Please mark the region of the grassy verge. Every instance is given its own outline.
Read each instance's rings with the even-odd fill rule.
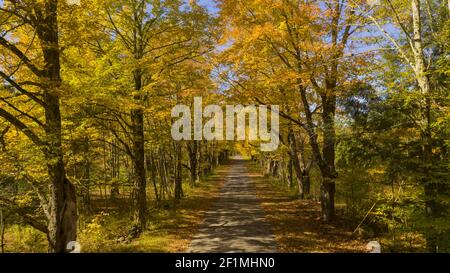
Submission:
[[[324,223],[320,217],[320,203],[310,200],[299,200],[296,196],[295,191],[284,186],[273,179],[262,176],[260,170],[256,165],[249,163],[248,167],[256,187],[257,192],[267,216],[266,217],[271,224],[276,239],[281,252],[286,252],[290,253],[299,252],[364,252],[366,242],[362,242],[356,239],[351,238],[351,232],[339,218],[334,222],[330,224]]]
[[[170,200],[159,206],[152,203],[149,212],[149,227],[140,237],[128,242],[124,239],[130,227],[131,216],[129,210],[129,204],[125,201],[114,201],[110,207],[103,207],[104,200],[92,200],[96,213],[88,218],[80,218],[79,225],[78,241],[81,245],[81,252],[122,252],[169,253],[186,251],[192,238],[196,234],[198,227],[202,220],[204,212],[208,210],[216,197],[229,166],[221,166],[213,174],[203,178],[195,187],[191,187],[186,183],[184,187],[185,197],[177,202]],[[14,225],[6,229],[5,252],[47,252],[47,243],[45,235],[25,225]],[[149,189],[149,199],[152,200],[152,195]]]
[[[115,215],[105,215],[104,220],[100,219],[101,223],[97,226],[107,227],[108,231],[97,233],[95,231],[95,226],[96,218],[93,219],[94,233],[90,228],[90,224],[80,233],[80,243],[84,248],[83,252],[150,252],[163,253],[184,252],[188,247],[190,241],[197,231],[198,227],[202,220],[203,213],[207,210],[215,199],[228,169],[228,166],[222,166],[216,170],[214,174],[204,178],[194,187],[185,186],[185,198],[177,202],[172,201],[161,207],[153,207],[150,212],[148,229],[138,238],[129,242],[125,242],[120,234],[126,234],[129,220],[121,220]],[[100,241],[94,241],[98,234],[101,236]]]

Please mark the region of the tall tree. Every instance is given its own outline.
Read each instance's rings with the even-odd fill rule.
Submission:
[[[129,122],[122,123],[130,139],[131,144],[128,150],[133,162],[133,180],[135,199],[135,218],[136,227],[141,231],[146,227],[147,207],[145,161],[145,110],[165,89],[165,75],[176,66],[188,60],[197,58],[211,49],[207,33],[209,20],[209,15],[204,9],[192,2],[190,6],[184,6],[182,1],[174,0],[160,1],[138,0],[125,0],[123,1],[107,1],[105,13],[107,26],[104,30],[111,34],[112,49],[109,53],[108,61],[116,71],[115,81],[122,85],[127,76],[132,79],[132,83],[123,85],[130,93],[131,99],[129,105]],[[122,75],[117,69],[128,68],[132,72]],[[176,90],[168,93],[176,94]]]
[[[58,1],[54,0],[36,1],[4,1],[3,6],[0,10],[2,19],[0,43],[2,47],[2,60],[0,75],[3,79],[7,89],[13,97],[27,96],[28,105],[40,106],[44,113],[42,118],[38,111],[34,114],[22,111],[21,107],[5,99],[0,112],[0,117],[9,122],[28,137],[44,154],[46,161],[48,179],[50,183],[48,201],[43,200],[43,208],[48,219],[48,227],[44,230],[48,237],[50,252],[66,252],[67,243],[76,239],[77,216],[75,191],[73,186],[66,176],[64,165],[61,134],[60,96],[63,91],[60,70],[60,52],[58,16]]]
[[[397,59],[410,71],[419,91],[417,95],[417,104],[420,114],[414,118],[421,135],[421,151],[420,155],[421,161],[422,181],[425,197],[425,211],[429,218],[437,218],[442,212],[438,203],[438,196],[443,186],[432,177],[433,162],[439,161],[439,155],[433,152],[436,147],[437,142],[435,138],[436,133],[436,120],[441,112],[438,98],[441,96],[439,91],[440,87],[439,81],[432,82],[433,77],[435,79],[436,62],[444,52],[444,48],[438,37],[446,23],[448,19],[449,13],[446,2],[413,0],[403,1],[386,0],[387,8],[378,6],[374,8],[355,1],[351,1],[352,8],[361,12],[381,34],[386,44],[390,44],[394,51],[398,53]],[[433,236],[428,236],[429,250],[436,251],[437,243]]]
[[[283,117],[306,131],[314,159],[320,170],[322,178],[321,192],[322,215],[324,220],[331,221],[335,213],[335,182],[337,175],[335,164],[335,151],[336,135],[335,130],[336,100],[340,92],[344,92],[351,80],[348,76],[352,67],[347,65],[351,58],[343,55],[349,45],[349,38],[357,29],[358,17],[354,11],[347,8],[347,2],[338,0],[329,2],[314,1],[305,3],[301,1],[223,1],[223,16],[231,21],[230,35],[234,45],[229,51],[231,63],[235,69],[237,77],[241,87],[243,80],[247,85],[252,79],[263,83],[265,87],[258,86],[257,94],[251,94],[259,103],[268,104],[282,101],[286,96],[293,96],[291,108],[279,113]],[[235,6],[239,6],[240,12],[236,12]],[[316,118],[320,112],[320,119]],[[251,91],[252,87],[246,89]]]

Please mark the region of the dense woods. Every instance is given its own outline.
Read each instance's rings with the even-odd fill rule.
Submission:
[[[382,239],[390,252],[450,252],[450,246],[450,45],[450,2],[441,0],[386,0],[372,1],[350,0],[220,0],[214,1],[152,0],[2,0],[0,4],[0,216],[1,252],[67,252],[68,242],[91,241],[91,251],[109,251],[94,243],[107,241],[124,244],[139,240],[156,225],[166,228],[187,211],[177,210],[183,200],[212,181],[209,177],[221,169],[231,155],[239,154],[252,160],[256,168],[272,181],[300,200],[321,202],[321,221],[345,223],[357,237]],[[171,134],[173,107],[180,104],[193,106],[195,97],[202,97],[203,105],[279,105],[281,145],[275,152],[261,152],[256,141],[174,140]],[[168,220],[155,217],[166,211],[173,211]],[[104,225],[124,231],[118,235],[112,231],[107,234]]]

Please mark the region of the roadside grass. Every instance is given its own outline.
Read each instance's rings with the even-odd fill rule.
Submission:
[[[286,253],[295,253],[299,252],[314,253],[318,253],[365,252],[365,244],[368,242],[362,242],[351,237],[351,232],[345,222],[338,217],[333,223],[326,223],[321,220],[320,213],[320,203],[312,200],[299,200],[296,195],[296,190],[283,185],[274,179],[263,176],[259,167],[253,163],[248,163],[248,169],[256,187],[258,196],[266,213],[267,220],[271,223],[273,232],[277,241],[280,251]]]
[[[100,229],[105,231],[98,233],[90,229],[90,224],[81,232],[79,241],[83,248],[83,252],[119,252],[123,253],[130,252],[137,253],[141,252],[150,253],[169,253],[182,252],[187,249],[192,238],[196,233],[203,217],[203,213],[208,210],[212,203],[215,199],[228,169],[228,165],[224,165],[215,170],[213,174],[202,178],[200,182],[194,187],[191,187],[185,182],[184,192],[185,196],[182,200],[177,201],[173,200],[166,201],[159,205],[154,204],[149,211],[148,228],[137,238],[127,242],[125,238],[130,226],[130,215],[125,215],[124,219],[120,217],[120,213],[113,213],[104,215]],[[97,235],[100,235],[100,241],[95,241]],[[95,217],[92,221],[95,223]]]
[[[185,196],[182,200],[176,201],[171,199],[156,205],[151,186],[149,186],[149,201],[148,228],[139,237],[129,241],[125,239],[130,227],[131,215],[129,211],[130,203],[126,198],[110,202],[110,206],[106,207],[106,202],[94,194],[91,198],[94,212],[90,217],[83,216],[79,220],[78,242],[81,246],[81,252],[86,253],[170,253],[186,251],[192,238],[196,233],[203,218],[203,213],[208,210],[215,199],[226,175],[230,165],[219,166],[212,174],[202,178],[203,179],[193,187],[184,182],[184,192]],[[15,225],[7,228],[5,234],[5,252],[47,252],[47,242],[44,234],[30,227],[23,225]]]

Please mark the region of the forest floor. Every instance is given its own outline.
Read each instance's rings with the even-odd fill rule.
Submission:
[[[194,188],[185,184],[184,191],[185,195],[183,199],[177,202],[171,200],[157,206],[153,206],[149,212],[149,225],[146,231],[139,237],[128,242],[127,241],[117,242],[117,239],[127,234],[129,226],[129,217],[113,213],[119,208],[115,207],[105,210],[105,218],[100,220],[96,230],[95,219],[83,229],[79,236],[79,240],[83,248],[82,252],[96,252],[169,253],[184,252],[188,247],[190,242],[197,231],[205,213],[216,199],[230,165],[227,164],[216,169],[213,174],[203,178]],[[153,195],[148,198],[154,199]],[[149,196],[153,193],[149,192]],[[94,229],[90,228],[93,225]]]
[[[89,217],[84,215],[79,222],[78,237],[77,241],[81,244],[81,251],[85,253],[109,252],[118,253],[173,253],[186,251],[193,237],[197,232],[200,224],[204,218],[205,212],[209,210],[218,195],[231,164],[227,164],[217,168],[214,173],[202,178],[194,187],[186,184],[184,188],[184,198],[178,202],[172,199],[164,201],[158,205],[154,202],[155,198],[154,194],[150,188],[148,192],[149,204],[149,213],[148,226],[141,236],[132,240],[127,240],[126,237],[129,231],[131,218],[130,209],[130,200],[125,197],[114,201],[104,194],[93,192],[91,197],[92,213]],[[5,252],[40,252],[45,253],[47,249],[47,242],[44,234],[28,226],[15,224],[8,226],[5,235]]]
[[[365,245],[369,242],[364,242],[351,237],[352,232],[343,220],[338,217],[331,223],[326,223],[321,220],[320,210],[321,211],[320,203],[312,200],[302,200],[298,199],[295,193],[285,187],[280,186],[280,183],[270,178],[267,178],[260,174],[260,170],[252,163],[246,164],[253,182],[256,187],[258,196],[265,211],[267,219],[270,223],[278,244],[280,251],[290,253],[296,252],[311,253],[343,253],[366,252]]]

